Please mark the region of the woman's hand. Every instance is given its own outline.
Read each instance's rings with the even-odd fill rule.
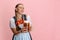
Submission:
[[[29,31],[30,33],[31,30],[30,23],[24,23],[24,27],[22,28],[22,32],[26,32]]]
[[[20,31],[22,30],[17,31],[16,28],[11,28],[12,32],[16,35],[22,32]]]
[[[28,29],[24,27],[20,30],[23,32],[28,32]]]

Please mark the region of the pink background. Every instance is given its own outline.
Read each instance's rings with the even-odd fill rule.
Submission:
[[[32,28],[31,34],[33,39],[34,40],[60,40],[60,0],[0,0],[0,40],[11,40],[13,34],[11,30],[10,29],[9,25],[9,21],[12,16],[14,16],[14,8],[17,3],[23,3],[25,7],[25,13],[30,15],[32,20],[32,25],[33,23]]]

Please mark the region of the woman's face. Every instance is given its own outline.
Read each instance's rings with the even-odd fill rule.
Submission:
[[[18,13],[22,14],[24,11],[24,6],[22,5],[18,5],[17,9]]]

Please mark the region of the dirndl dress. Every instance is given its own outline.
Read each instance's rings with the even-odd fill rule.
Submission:
[[[30,32],[26,32],[24,33],[20,33],[16,35],[13,35],[12,40],[32,40],[32,38]],[[15,22],[13,17],[12,19],[11,17],[10,24],[10,28],[16,28]],[[30,27],[32,24],[30,19],[30,15],[29,17],[28,15],[27,20],[28,21],[30,22]],[[23,27],[22,25],[21,27]]]

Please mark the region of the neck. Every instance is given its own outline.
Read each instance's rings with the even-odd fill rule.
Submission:
[[[17,14],[21,15],[22,13],[17,12]]]
[[[17,20],[20,19],[22,14],[20,13],[16,13],[16,16]]]

